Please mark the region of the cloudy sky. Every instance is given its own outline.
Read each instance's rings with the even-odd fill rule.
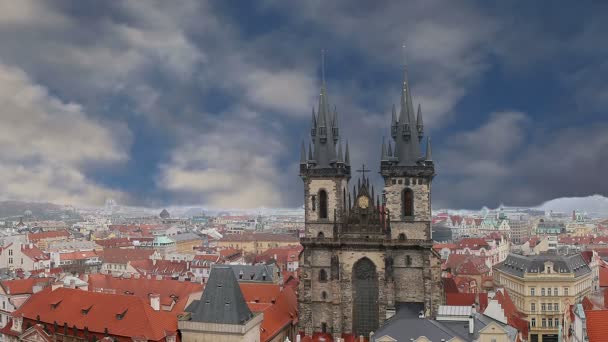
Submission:
[[[311,107],[316,103],[320,84],[320,50],[327,49],[326,76],[330,99],[339,111],[342,136],[350,142],[352,165],[365,164],[378,171],[382,137],[388,134],[391,104],[398,103],[403,59],[402,44],[406,45],[414,101],[422,105],[427,133],[431,135],[438,174],[434,182],[433,207],[470,208],[499,205],[535,205],[555,197],[607,194],[608,146],[608,46],[605,41],[608,31],[607,4],[564,1],[539,2],[397,1],[121,1],[0,1],[0,198],[79,204],[101,204],[110,197],[123,204],[152,206],[175,205],[202,205],[218,207],[300,206],[303,186],[297,174],[299,143],[308,137]]]

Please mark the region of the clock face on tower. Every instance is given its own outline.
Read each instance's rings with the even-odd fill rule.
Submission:
[[[362,196],[358,198],[358,206],[363,209],[367,209],[369,205],[369,198],[366,196]]]

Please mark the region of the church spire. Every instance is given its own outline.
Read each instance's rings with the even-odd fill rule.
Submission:
[[[408,70],[407,63],[404,63],[403,72],[403,77],[400,106],[401,105],[398,121],[396,123],[393,115],[391,126],[391,134],[395,142],[394,156],[398,166],[411,166],[416,165],[421,158],[420,140],[422,139],[423,128],[421,111],[419,106],[418,118],[416,118],[413,101],[410,89],[408,77]],[[393,108],[393,113],[396,111]]]
[[[316,162],[315,168],[332,168],[336,167],[337,157],[336,149],[339,136],[339,132],[337,118],[337,109],[332,114],[330,107],[325,79],[325,55],[322,51],[322,81],[319,98],[318,107],[316,111],[316,115],[313,107],[313,124],[317,124],[313,130],[315,134],[311,134],[313,142]]]

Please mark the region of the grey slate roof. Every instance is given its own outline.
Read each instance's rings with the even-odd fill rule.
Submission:
[[[198,235],[194,233],[190,232],[186,232],[186,233],[177,234],[175,235],[169,236],[169,238],[176,242],[188,241],[195,240],[201,240],[202,242],[202,238]]]
[[[396,314],[374,333],[373,337],[373,341],[387,335],[399,341],[410,341],[418,338],[424,336],[433,341],[449,340],[454,337],[458,337],[465,341],[473,341],[479,339],[479,331],[492,322],[497,323],[506,330],[512,341],[518,333],[516,329],[478,313],[474,314],[474,333],[469,335],[468,321],[440,321],[423,318],[418,318],[418,313],[423,307],[422,303],[403,303],[398,309]]]
[[[233,272],[230,267],[222,265],[212,267],[208,282],[200,299],[194,301],[187,307],[185,311],[190,313],[190,320],[197,322],[228,324],[243,324],[253,317],[253,314],[248,307],[245,301],[239,285]]]
[[[240,281],[272,282],[273,282],[273,278],[274,272],[278,272],[274,265],[257,264],[259,265],[226,265],[233,270],[235,277]]]
[[[526,256],[515,254],[509,254],[505,261],[495,266],[497,268],[506,273],[519,277],[523,277],[525,272],[532,273],[542,273],[545,269],[545,262],[549,261],[553,263],[554,272],[559,273],[574,273],[575,277],[586,275],[592,271],[580,254],[567,255],[561,255],[545,253],[533,256]]]

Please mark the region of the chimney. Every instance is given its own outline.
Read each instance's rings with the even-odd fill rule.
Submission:
[[[469,334],[474,334],[474,319],[473,315],[470,315],[468,320],[469,322],[468,326],[469,330]]]
[[[359,338],[359,342],[365,342],[365,339],[363,335],[360,335]]]
[[[140,274],[138,273],[136,273],[133,275],[134,279],[140,279]]]
[[[302,335],[298,334],[296,336],[295,342],[301,342],[301,336]]]
[[[32,291],[34,294],[39,292],[44,288],[43,284],[39,283],[38,283],[34,285],[33,284]]]
[[[472,304],[471,307],[471,311],[473,314],[476,313],[476,308],[475,304]]]
[[[151,306],[155,311],[159,311],[160,309],[160,294],[155,293],[151,293],[153,294],[150,294],[150,304]]]
[[[30,243],[29,246],[30,249],[34,248],[33,247],[33,243]]]

